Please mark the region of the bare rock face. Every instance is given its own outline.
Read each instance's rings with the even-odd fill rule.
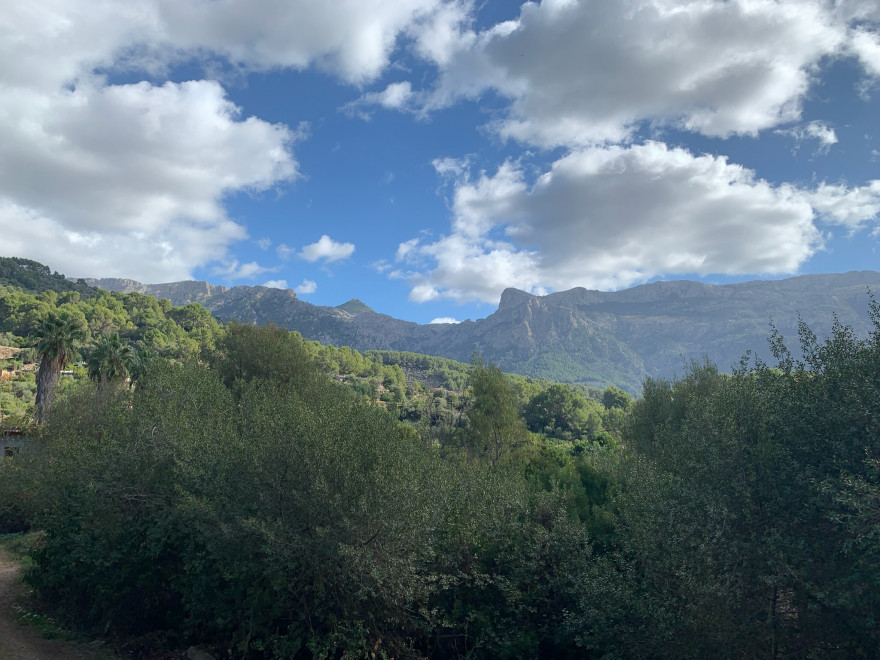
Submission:
[[[300,332],[304,337],[339,346],[347,345],[359,350],[386,349],[412,351],[467,361],[476,353],[505,370],[538,377],[603,386],[611,383],[636,392],[645,376],[666,377],[682,373],[691,360],[709,359],[726,371],[748,351],[771,362],[768,341],[771,320],[796,353],[798,315],[820,336],[829,332],[835,316],[862,336],[870,330],[868,290],[880,290],[880,273],[865,271],[834,275],[809,275],[775,281],[760,281],[720,286],[687,281],[656,282],[613,293],[577,288],[540,297],[513,288],[503,291],[497,311],[484,319],[456,324],[419,325],[378,313],[356,298],[337,307],[316,306],[298,299],[293,291],[255,287],[218,287],[201,281],[146,285],[128,280],[88,280],[89,284],[117,291],[136,291],[169,299],[176,305],[199,302],[223,321],[232,320],[259,324],[272,323]]]
[[[201,303],[230,290],[226,287],[213,285],[203,281],[185,281],[161,284],[144,284],[134,280],[119,278],[104,278],[98,279],[90,278],[85,280],[88,285],[111,291],[125,293],[139,293],[168,299],[177,307],[195,302]],[[256,287],[239,287],[249,289]]]

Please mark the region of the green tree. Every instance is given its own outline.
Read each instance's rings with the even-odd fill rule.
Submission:
[[[133,384],[139,382],[149,371],[157,359],[157,355],[151,350],[147,348],[142,348],[139,350],[135,351],[135,359],[130,371],[130,377]]]
[[[602,396],[602,402],[605,408],[609,410],[616,408],[627,410],[632,402],[631,396],[619,388],[612,385],[605,389]]]
[[[582,610],[571,621],[583,616],[580,641],[595,648],[608,644],[624,657],[878,657],[880,647],[880,600],[880,548],[877,544],[878,460],[880,453],[880,310],[873,304],[875,331],[869,339],[858,339],[850,328],[836,324],[830,337],[820,342],[804,324],[800,327],[801,360],[794,359],[777,335],[772,340],[777,366],[743,362],[732,375],[721,374],[712,364],[695,364],[679,381],[648,380],[633,408],[624,441],[630,455],[623,465],[621,491],[614,503],[617,514],[617,552],[606,562],[602,579],[583,584]],[[616,602],[599,628],[587,615],[596,601]]]
[[[78,319],[63,312],[59,314],[52,313],[44,320],[37,334],[38,339],[36,347],[40,357],[40,365],[37,377],[37,388],[36,401],[38,422],[44,422],[52,406],[61,370],[72,358],[79,344],[85,340],[85,330]]]
[[[549,437],[572,441],[582,439],[595,434],[602,429],[601,409],[597,403],[589,401],[582,395],[562,384],[552,384],[531,398],[525,409],[524,415],[526,423],[531,431],[545,434]]]
[[[472,401],[467,411],[468,427],[465,434],[466,449],[471,458],[479,458],[487,461],[489,465],[494,465],[504,456],[528,441],[528,430],[518,410],[516,393],[508,383],[503,372],[495,365],[485,366],[477,364],[471,376],[471,391]]]
[[[126,380],[137,365],[137,354],[131,345],[120,339],[120,335],[116,332],[103,335],[99,338],[93,351],[87,362],[88,373],[90,378],[100,384],[107,386],[122,384]]]

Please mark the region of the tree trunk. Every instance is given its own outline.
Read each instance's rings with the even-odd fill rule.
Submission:
[[[54,400],[55,392],[63,365],[60,360],[44,358],[41,362],[37,376],[37,392],[36,396],[37,416],[37,423],[45,423]]]
[[[770,608],[771,640],[771,659],[776,659],[778,655],[777,636],[777,612],[778,590],[777,586],[775,584],[772,589]]]

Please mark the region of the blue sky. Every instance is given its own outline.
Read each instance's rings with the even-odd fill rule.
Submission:
[[[151,283],[201,278],[217,284],[287,286],[315,305],[336,305],[357,297],[382,313],[420,322],[484,317],[494,311],[501,291],[509,285],[539,294],[580,286],[608,290],[660,279],[694,279],[716,283],[878,267],[880,235],[880,5],[874,0],[613,0],[548,0],[532,3],[455,0],[256,0],[37,0],[5,8],[0,25],[0,255],[34,258],[70,276],[125,277]]]

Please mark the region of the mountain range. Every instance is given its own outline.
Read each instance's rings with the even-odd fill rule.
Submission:
[[[772,322],[796,356],[798,319],[803,319],[818,336],[828,335],[835,318],[862,335],[870,331],[869,290],[880,290],[880,273],[868,270],[841,274],[807,275],[780,280],[717,285],[686,281],[656,282],[610,293],[577,288],[540,297],[514,289],[504,290],[497,311],[483,319],[455,324],[417,324],[381,314],[356,298],[336,307],[316,306],[299,299],[293,291],[254,286],[225,287],[194,281],[152,285],[124,279],[87,279],[87,284],[116,292],[138,292],[169,299],[175,306],[198,302],[221,320],[260,324],[272,323],[301,333],[306,338],[339,346],[346,345],[359,350],[384,349],[415,352],[467,361],[476,353],[508,372],[603,387],[612,383],[635,393],[645,377],[669,377],[683,372],[691,361],[708,359],[727,371],[748,351],[770,361],[769,339]]]

